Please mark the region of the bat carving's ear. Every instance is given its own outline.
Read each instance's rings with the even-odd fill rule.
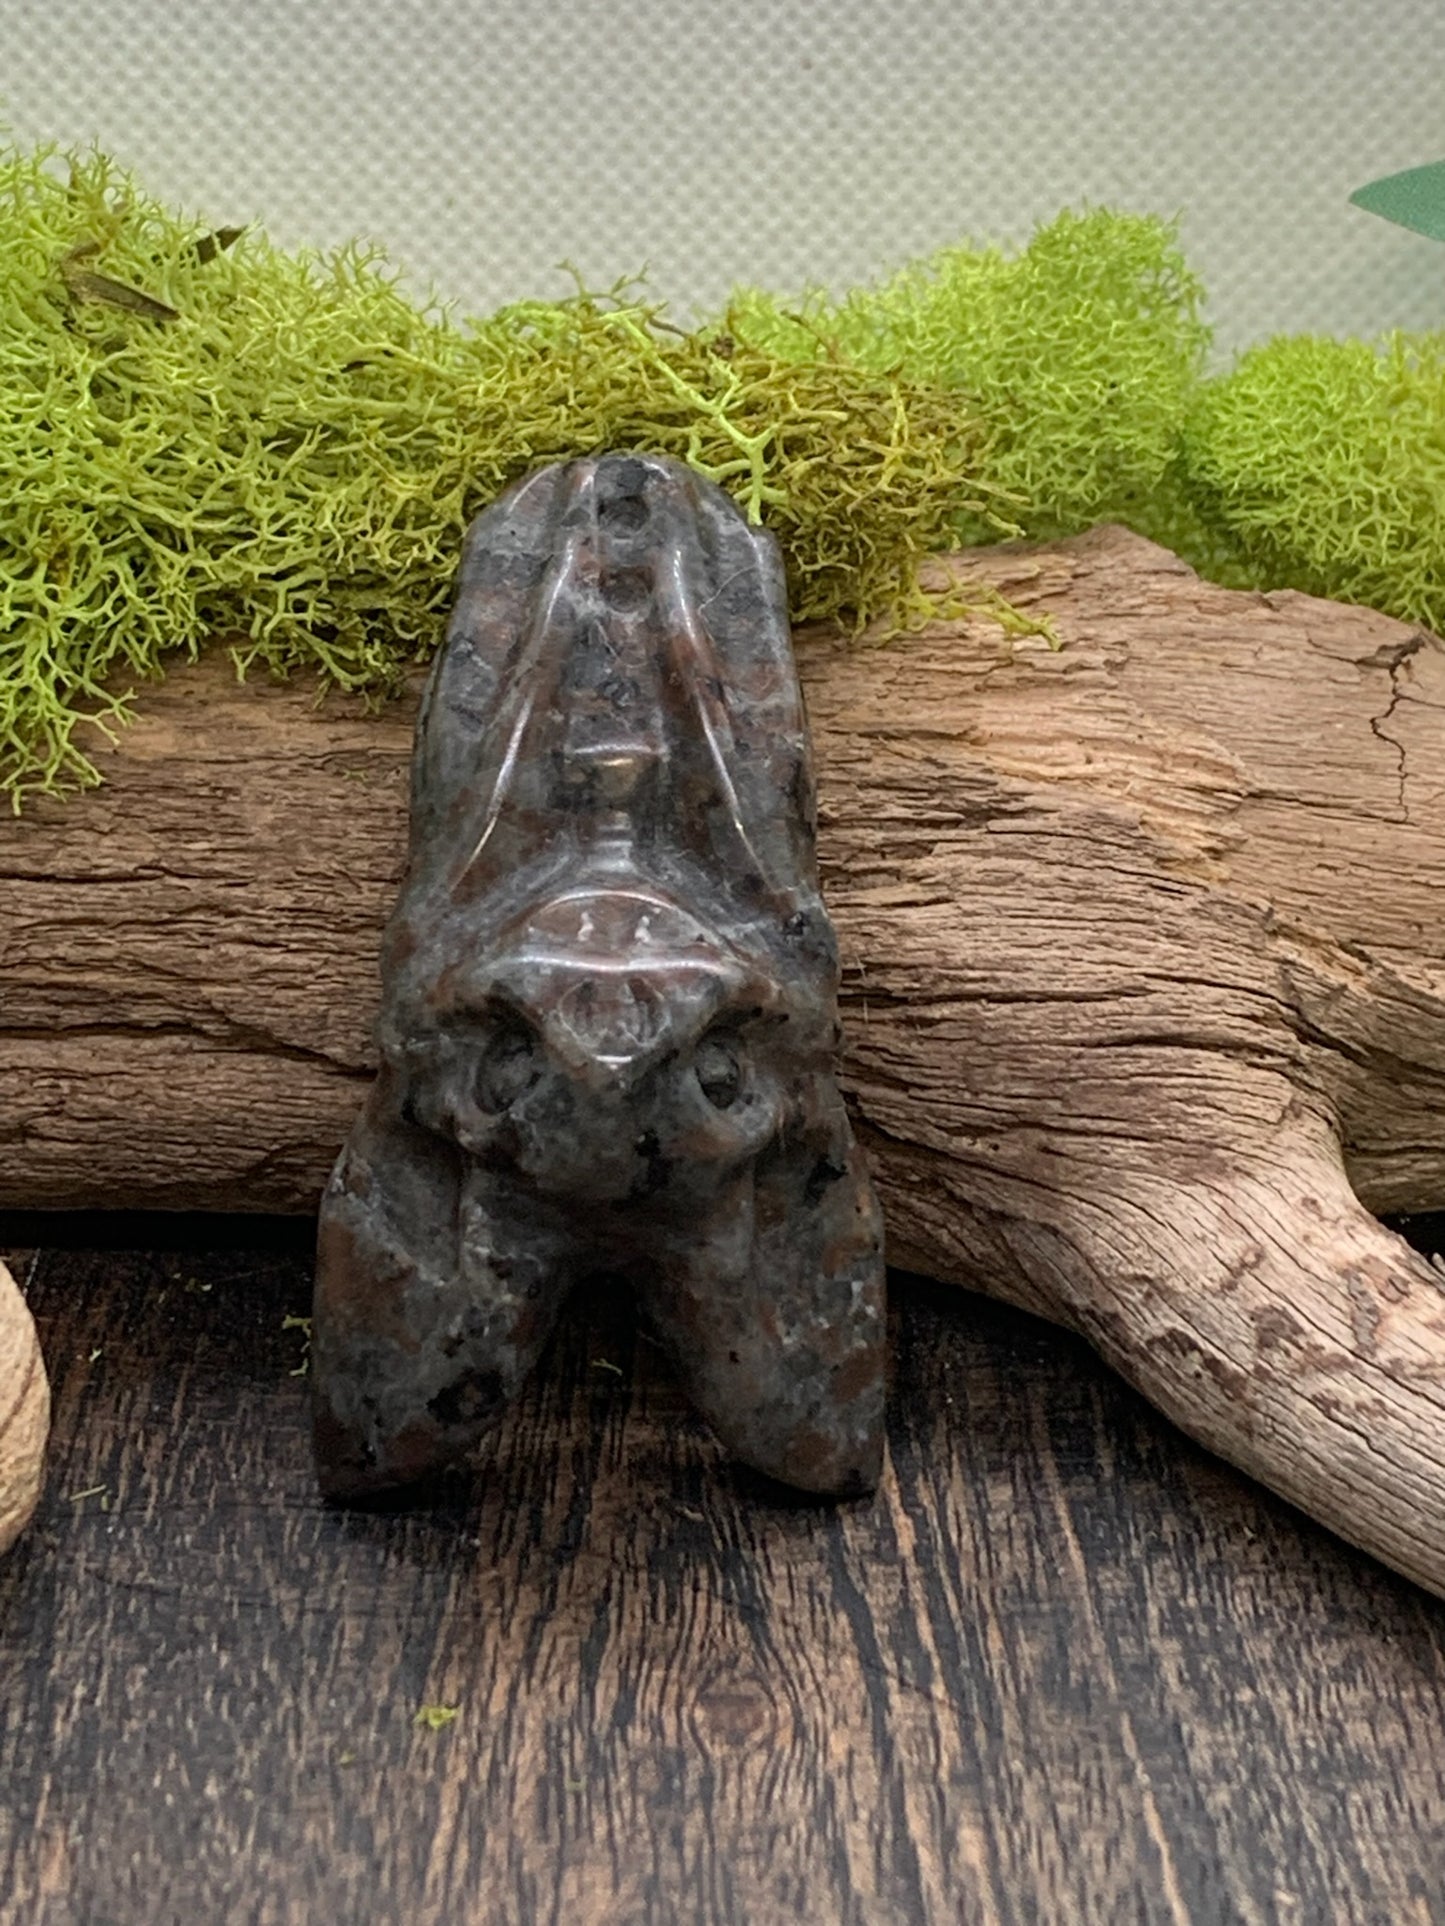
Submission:
[[[478,1168],[444,1137],[397,1124],[374,1098],[359,1117],[322,1201],[313,1310],[311,1365],[315,1448],[321,1482],[328,1496],[349,1500],[425,1481],[485,1437],[535,1363],[577,1272],[576,1244],[563,1226],[543,1224],[514,1187]]]

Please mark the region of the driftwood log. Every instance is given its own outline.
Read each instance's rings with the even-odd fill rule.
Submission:
[[[1388,618],[1287,593],[1252,596],[1205,585],[1172,555],[1114,528],[1049,548],[991,550],[946,566],[1053,620],[1062,647],[1006,636],[992,620],[943,621],[881,649],[798,638],[820,766],[824,882],[845,954],[846,1084],[885,1199],[892,1261],[1006,1299],[1075,1329],[1185,1430],[1405,1574],[1445,1592],[1445,1280],[1373,1215],[1445,1207],[1445,646]],[[141,720],[104,759],[106,787],[0,826],[0,1205],[311,1210],[368,1077],[378,933],[400,875],[412,707],[380,714],[294,686],[237,689],[218,654],[145,693]]]

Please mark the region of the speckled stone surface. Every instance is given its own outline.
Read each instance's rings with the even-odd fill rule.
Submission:
[[[819,1494],[867,1491],[882,1468],[884,1273],[879,1210],[835,1082],[837,946],[818,892],[812,773],[776,546],[716,486],[663,458],[616,455],[542,469],[507,492],[468,531],[455,610],[417,725],[409,867],[384,942],[380,1075],[334,1172],[323,1203],[313,1323],[316,1453],[323,1487],[340,1499],[412,1484],[478,1440],[533,1366],[566,1293],[600,1272],[625,1272],[699,1411],[738,1460]]]

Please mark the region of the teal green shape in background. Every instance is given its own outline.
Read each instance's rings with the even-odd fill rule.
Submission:
[[[1352,203],[1402,226],[1440,241],[1445,241],[1445,160],[1382,178],[1359,189],[1350,198]]]

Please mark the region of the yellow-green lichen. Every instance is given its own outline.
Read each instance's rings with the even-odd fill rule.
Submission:
[[[354,247],[330,256],[287,255],[252,231],[225,245],[146,197],[103,158],[0,153],[0,785],[13,795],[96,779],[77,724],[122,720],[134,680],[217,635],[232,639],[240,666],[313,667],[343,687],[385,690],[436,645],[465,521],[502,487],[537,463],[629,445],[683,456],[719,479],[776,531],[787,557],[794,616],[867,618],[906,592],[916,557],[944,542],[962,501],[987,523],[991,493],[975,458],[983,433],[958,394],[849,364],[801,366],[715,327],[686,336],[626,292],[512,306],[473,326],[408,301],[378,258]]]
[[[625,446],[678,455],[716,478],[781,540],[794,618],[911,623],[944,607],[916,589],[915,564],[928,551],[1020,532],[1046,538],[1117,518],[1176,548],[1204,572],[1240,586],[1297,585],[1445,627],[1445,336],[1394,337],[1382,344],[1284,339],[1245,356],[1231,374],[1206,379],[1201,294],[1169,222],[1100,210],[1061,214],[1020,251],[957,246],[841,298],[739,292],[726,315],[685,333],[637,290],[512,305],[475,324],[407,298],[380,256],[354,246],[329,255],[283,253],[256,230],[208,230],[151,200],[103,157],[0,150],[0,790],[11,797],[98,780],[81,724],[123,721],[137,681],[220,636],[242,669],[313,670],[342,687],[385,693],[438,642],[466,520],[512,479],[543,462]],[[982,593],[970,606],[1012,612]]]
[[[1181,430],[1201,375],[1209,333],[1201,318],[1202,289],[1184,261],[1173,226],[1156,219],[1099,209],[1059,215],[1015,255],[993,248],[951,247],[904,269],[875,288],[854,291],[838,302],[816,293],[791,308],[756,290],[736,297],[734,310],[750,337],[802,361],[833,357],[966,393],[985,431],[982,477],[1011,499],[1015,521],[1030,535],[1049,536],[1081,529],[1101,519],[1132,519],[1143,510],[1178,455]],[[961,502],[956,533],[964,540],[991,539]]]
[[[1208,385],[1197,401],[1186,437],[1186,463],[1199,511],[1232,540],[1252,581],[1361,602],[1445,633],[1445,338],[1443,333],[1390,336],[1378,343],[1307,336],[1279,338],[1244,355],[1232,373]]]

